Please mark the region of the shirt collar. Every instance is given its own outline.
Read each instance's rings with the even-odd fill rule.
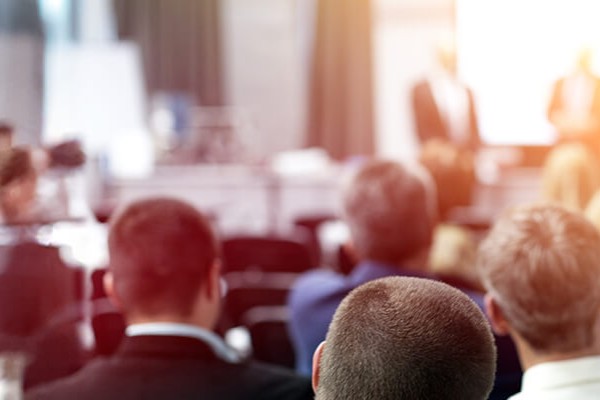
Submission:
[[[215,353],[218,356],[227,362],[234,363],[240,362],[240,356],[232,349],[217,335],[210,331],[193,325],[180,323],[164,322],[155,322],[151,323],[146,323],[134,324],[127,326],[125,334],[130,337],[139,336],[172,336],[187,337],[197,339],[207,344]]]
[[[591,356],[567,360],[541,363],[530,368],[523,375],[522,392],[535,391],[563,387],[576,385],[580,385],[587,382],[598,382],[599,378],[600,364],[600,356]]]
[[[425,272],[407,269],[400,266],[395,266],[372,260],[367,260],[360,262],[351,274],[353,280],[356,282],[364,282],[383,277],[400,275],[401,276],[408,276],[424,278],[428,278],[432,277]]]

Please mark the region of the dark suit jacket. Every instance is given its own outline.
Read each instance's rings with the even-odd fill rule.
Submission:
[[[28,387],[59,378],[74,373],[83,363],[84,355],[76,331],[77,312],[76,301],[76,272],[66,266],[60,257],[58,248],[39,244],[34,242],[27,241],[10,245],[0,245],[0,351],[23,351],[29,354],[29,362],[25,372],[24,385]]]
[[[59,313],[64,312],[66,307],[75,301],[74,294],[75,283],[72,272],[68,269],[60,257],[58,247],[46,246],[33,242],[23,242],[15,244],[0,246],[0,336],[6,335],[23,338],[31,337],[47,327],[51,320],[59,317]]]
[[[412,94],[412,103],[415,126],[418,138],[422,144],[431,139],[436,138],[452,141],[448,128],[443,118],[436,102],[430,82],[427,79],[419,82],[413,87]],[[480,146],[480,136],[475,104],[473,94],[470,89],[466,88],[468,96],[469,116],[468,148],[475,150]]]
[[[101,399],[136,399],[140,400],[173,399],[233,400],[238,399],[312,399],[313,395],[309,379],[296,376],[290,371],[277,367],[254,362],[230,363],[218,358],[209,346],[197,339],[171,336],[136,336],[125,338],[118,352],[112,357],[100,359],[91,363],[72,377],[41,388],[27,394],[26,399],[84,399],[88,400]]]

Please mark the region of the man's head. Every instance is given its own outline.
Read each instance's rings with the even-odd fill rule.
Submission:
[[[354,247],[360,259],[368,259],[393,264],[399,264],[425,250],[431,243],[432,233],[436,220],[435,189],[427,172],[416,165],[409,167],[395,162],[378,160],[369,162],[360,169],[344,192],[344,205],[345,219],[349,226]]]
[[[154,198],[133,203],[127,207],[111,222],[108,239],[110,260],[110,274],[106,282],[107,288],[124,312],[129,321],[138,322],[165,319],[189,322],[201,313],[205,325],[212,325],[218,311],[219,293],[219,272],[217,242],[205,217],[190,205],[178,200],[166,198]],[[199,305],[205,308],[199,311]]]
[[[26,218],[35,199],[37,183],[37,173],[32,158],[30,150],[25,148],[13,148],[0,151],[0,206],[5,220],[9,222],[16,222]]]
[[[487,399],[494,383],[496,352],[493,336],[487,320],[477,305],[459,290],[438,281],[407,277],[388,277],[369,282],[355,289],[342,301],[335,314],[325,341],[315,353],[313,380],[318,400],[343,399],[400,399],[423,400],[448,399],[477,400]]]
[[[486,305],[491,318],[498,333],[511,333],[518,343],[523,341],[533,353],[543,355],[577,353],[591,348],[596,342],[595,326],[600,308],[600,235],[594,226],[582,216],[553,205],[536,205],[514,209],[499,219],[480,247],[477,264],[484,285],[488,291]]]
[[[9,150],[13,145],[14,132],[14,128],[9,122],[5,121],[0,121],[0,151]]]

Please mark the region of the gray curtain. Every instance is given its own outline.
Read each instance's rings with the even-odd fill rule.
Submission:
[[[318,0],[317,7],[316,33],[311,67],[308,122],[308,145],[325,148],[336,160],[355,155],[372,155],[374,150],[373,121],[371,17],[371,0]]]
[[[198,105],[223,105],[222,68],[220,41],[219,0],[113,0],[119,38],[125,40],[132,40],[140,45],[148,93],[152,95],[158,92],[177,92],[191,95]]]
[[[14,141],[18,144],[38,145],[41,139],[44,87],[43,81],[44,73],[44,38],[37,0],[0,0],[0,119],[9,121],[15,126],[16,136]]]

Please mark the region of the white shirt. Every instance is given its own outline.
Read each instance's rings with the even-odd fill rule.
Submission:
[[[457,144],[467,144],[470,138],[469,133],[469,99],[467,91],[464,85],[456,78],[445,73],[435,77],[430,81],[435,101],[440,112],[442,118],[448,129],[450,139]]]
[[[137,336],[172,336],[187,337],[197,339],[205,343],[221,358],[226,361],[233,363],[239,362],[240,358],[236,352],[225,344],[222,339],[211,331],[192,325],[179,323],[160,322],[150,323],[134,324],[127,326],[125,334],[130,337]]]
[[[600,400],[600,356],[589,356],[570,360],[542,363],[529,368],[523,375],[521,392],[509,398],[510,400]]]

